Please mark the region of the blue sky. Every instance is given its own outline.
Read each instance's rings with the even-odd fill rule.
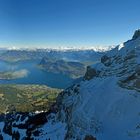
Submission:
[[[44,46],[48,47],[67,46],[82,46],[111,45],[118,44],[131,38],[134,30],[140,28],[140,7],[139,9],[140,1],[138,0],[0,0],[0,46],[3,47],[15,46],[26,47],[31,47]]]

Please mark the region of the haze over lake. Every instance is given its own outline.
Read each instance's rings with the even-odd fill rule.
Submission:
[[[8,63],[4,61],[0,61],[0,71],[21,71],[22,73],[24,72],[25,77],[20,78],[16,79],[6,80],[0,80],[0,84],[41,84],[39,85],[43,84],[51,87],[58,88],[65,88],[71,84],[74,80],[71,78],[65,75],[61,74],[57,74],[50,72],[44,71],[39,68],[37,64],[40,62],[38,61],[25,61],[14,63]],[[25,73],[26,71],[26,75]]]

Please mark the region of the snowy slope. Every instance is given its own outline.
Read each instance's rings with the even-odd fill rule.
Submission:
[[[91,135],[98,140],[140,140],[140,108],[139,110],[140,102],[140,76],[140,68],[139,64],[140,60],[140,38],[139,36],[137,38],[126,42],[118,46],[107,54],[101,58],[101,62],[98,64],[89,67],[83,81],[64,91],[58,99],[58,109],[59,111],[58,116],[59,120],[63,121],[67,124],[68,130],[66,135],[66,139],[84,139],[87,135]]]

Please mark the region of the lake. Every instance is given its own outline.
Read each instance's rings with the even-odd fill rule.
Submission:
[[[49,72],[44,71],[40,69],[37,65],[39,64],[39,61],[25,61],[14,63],[9,63],[4,61],[0,61],[0,71],[12,71],[21,70],[23,69],[28,71],[28,75],[26,77],[18,79],[10,80],[0,80],[0,84],[42,84],[46,85],[50,87],[57,88],[65,88],[69,86],[73,83],[74,80],[71,78],[65,75],[61,74],[57,74]]]

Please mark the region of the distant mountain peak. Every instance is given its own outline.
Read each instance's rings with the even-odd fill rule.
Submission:
[[[133,39],[138,39],[136,38],[140,37],[140,29],[136,30],[132,38]]]

